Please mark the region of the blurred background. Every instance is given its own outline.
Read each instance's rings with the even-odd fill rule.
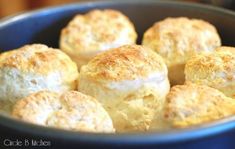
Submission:
[[[40,8],[49,6],[53,6],[71,3],[74,2],[88,1],[86,0],[0,0],[0,18],[10,15],[13,15],[22,12],[26,11]],[[220,7],[224,7],[230,9],[235,10],[235,0],[177,0],[180,1],[187,1],[191,2],[208,4],[213,5]],[[93,1],[99,1],[97,0],[92,0]],[[90,2],[91,0],[89,0]]]

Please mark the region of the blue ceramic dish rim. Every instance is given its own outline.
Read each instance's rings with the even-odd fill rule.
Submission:
[[[29,134],[41,137],[47,137],[67,140],[72,141],[86,142],[98,144],[132,144],[136,145],[141,144],[162,144],[178,142],[183,141],[187,141],[195,139],[207,137],[225,132],[227,132],[232,129],[235,129],[235,117],[231,117],[214,122],[193,127],[182,129],[178,129],[167,131],[159,132],[127,133],[111,134],[97,133],[75,132],[60,129],[44,127],[32,124],[27,123],[4,116],[0,116],[0,126],[11,129],[11,130]],[[89,2],[83,2],[73,3],[66,5],[59,6],[53,7],[49,7],[28,12],[17,15],[7,17],[0,20],[0,29],[19,20],[26,19],[33,16],[38,15],[46,15],[52,12],[63,11],[67,9],[71,9],[75,7],[89,7],[111,5],[125,4],[129,4],[134,1],[127,1],[118,2],[116,1]],[[164,1],[156,1],[152,0],[144,1],[139,0],[133,2],[136,3],[148,4],[171,5],[171,6],[176,5],[179,7],[189,7],[193,9],[200,9],[222,15],[230,16],[235,18],[235,12],[221,8],[206,5],[198,4],[194,4],[186,2]]]

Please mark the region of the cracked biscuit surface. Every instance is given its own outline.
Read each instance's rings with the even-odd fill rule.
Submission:
[[[191,83],[188,83],[184,85],[177,85],[172,88],[166,98],[166,101],[164,107],[164,116],[165,120],[169,123],[171,127],[182,128],[191,126],[210,122],[230,116],[235,115],[235,103],[234,99],[227,97],[221,92],[216,89],[203,85],[199,85]]]
[[[78,81],[78,90],[94,97],[100,101],[109,113],[112,119],[117,132],[138,131],[147,131],[155,117],[156,109],[160,109],[167,93],[169,90],[169,81],[167,75],[167,68],[162,58],[157,54],[151,50],[138,45],[127,45],[112,49],[111,49],[94,57],[89,63],[81,68],[80,75]]]
[[[47,91],[41,91],[30,95],[20,100],[14,105],[13,109],[12,116],[18,119],[28,122],[40,125],[65,129],[70,130],[92,132],[114,132],[114,127],[113,129],[112,121],[108,114],[97,100],[92,97],[86,95],[76,91],[69,91],[62,94],[59,94],[55,92]]]
[[[215,49],[215,52],[211,53],[202,53],[195,56],[190,59],[186,64],[185,69],[185,73],[186,81],[189,82],[206,85],[217,89],[221,91],[226,95],[230,97],[235,98],[235,48],[233,47],[219,47]]]
[[[184,83],[184,67],[187,60],[192,56],[201,52],[206,51],[214,51],[215,48],[221,45],[220,38],[215,27],[211,24],[203,20],[197,19],[191,19],[184,17],[180,17],[176,18],[167,18],[161,21],[157,22],[145,32],[143,38],[142,45],[146,46],[152,49],[156,52],[163,57],[168,67],[169,73],[168,72],[171,85],[182,84]]]
[[[5,105],[14,103],[15,101],[28,95],[35,92],[46,89],[53,91],[60,92],[76,89],[77,83],[78,72],[76,64],[64,53],[57,49],[50,48],[45,45],[39,44],[33,44],[24,46],[18,49],[1,53],[0,58],[0,99],[1,105]]]
[[[65,28],[61,31],[60,42],[60,48],[70,56],[77,64],[79,69],[83,65],[87,63],[90,59],[99,53],[103,52],[111,48],[115,48],[127,44],[135,44],[137,38],[137,34],[135,30],[134,26],[130,20],[126,16],[120,12],[116,10],[108,9],[100,10],[96,9],[84,14],[79,14],[74,17]]]

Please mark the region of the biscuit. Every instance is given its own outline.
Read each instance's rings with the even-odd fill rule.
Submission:
[[[109,9],[101,10],[96,9],[89,12],[85,14],[79,14],[74,17],[65,28],[61,31],[60,42],[60,48],[70,56],[77,64],[79,69],[83,65],[87,63],[90,59],[99,53],[103,52],[111,48],[115,48],[127,44],[135,44],[137,38],[137,34],[134,27],[132,23],[125,15],[118,11]]]
[[[40,91],[30,95],[16,102],[13,108],[12,116],[18,119],[28,122],[40,125],[59,128],[70,130],[92,132],[114,132],[114,127],[113,129],[112,121],[108,114],[99,102],[95,99],[91,97],[76,91],[68,91],[62,94],[59,94],[55,92],[47,91]]]
[[[79,91],[92,96],[99,100],[110,114],[117,132],[140,131],[144,131],[148,130],[155,116],[156,109],[160,108],[169,89],[169,81],[167,75],[167,68],[162,58],[153,51],[138,45],[126,45],[117,48],[111,49],[94,57],[88,64],[81,67],[79,78],[78,89]]]
[[[221,45],[220,38],[215,27],[209,23],[205,21],[197,19],[191,19],[184,17],[180,17],[176,18],[167,18],[161,21],[157,22],[144,33],[142,44],[143,45],[152,49],[156,52],[163,57],[168,67],[169,74],[169,78],[171,83],[171,85],[182,84],[184,83],[184,67],[187,60],[193,55],[199,53],[203,51],[213,51],[217,47]]]
[[[200,85],[189,83],[183,85],[177,85],[173,87],[167,96],[165,104],[164,111],[165,120],[169,123],[171,127],[176,128],[182,128],[202,124],[210,122],[230,116],[235,115],[235,103],[234,99],[227,97],[221,92],[216,89],[204,85]]]
[[[212,53],[202,53],[197,55],[193,57],[186,63],[185,70],[185,77],[187,82],[192,82],[198,84],[203,84],[217,89],[224,93],[226,95],[233,98],[235,97],[235,48],[231,47],[219,47]]]
[[[76,89],[77,83],[78,72],[76,64],[69,58],[66,54],[59,50],[51,48],[41,44],[34,44],[30,45],[27,45],[15,50],[5,52],[0,55],[0,102],[3,102],[7,107],[7,103],[11,104],[21,98],[25,97],[30,94],[42,90],[47,89],[52,91],[61,92]]]

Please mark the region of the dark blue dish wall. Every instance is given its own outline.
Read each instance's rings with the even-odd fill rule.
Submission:
[[[60,31],[76,13],[84,13],[95,8],[110,8],[120,10],[130,18],[135,25],[139,35],[138,42],[140,43],[143,32],[156,21],[169,17],[185,16],[207,20],[216,26],[222,38],[223,45],[235,46],[235,13],[225,10],[205,6],[173,2],[142,1],[138,2],[107,2],[85,3],[84,4],[78,3],[70,5],[53,8],[50,8],[28,13],[10,18],[6,19],[0,21],[0,47],[1,51],[4,51],[20,47],[26,44],[35,43],[43,43],[53,47],[58,47]],[[231,149],[235,148],[235,121],[233,120],[214,126],[207,126],[199,128],[184,130],[180,130],[172,132],[157,132],[130,134],[92,134],[77,132],[77,133],[60,130],[45,128],[16,121],[0,116],[0,148],[4,148],[3,142],[5,138],[25,140],[25,138],[30,139],[42,139],[51,141],[51,148],[123,148],[142,148],[147,149],[151,148],[174,149],[199,149],[207,149],[211,148],[216,149]]]

